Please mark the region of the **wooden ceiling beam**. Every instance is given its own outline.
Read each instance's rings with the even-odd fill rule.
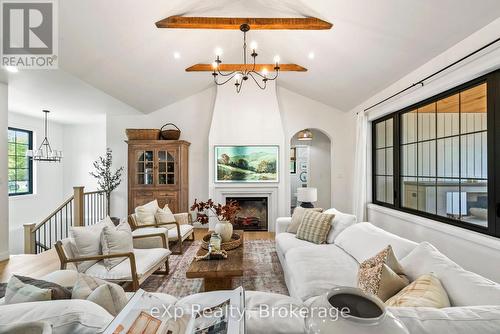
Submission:
[[[196,64],[185,69],[186,72],[213,72],[212,64]],[[308,70],[300,65],[294,64],[280,64],[280,72],[305,72]],[[219,64],[219,70],[225,72],[243,70],[245,65],[243,64]],[[255,64],[255,71],[260,72],[266,69],[270,72],[274,72],[274,64]],[[254,64],[247,64],[246,67],[247,70],[252,70]]]
[[[245,18],[223,17],[197,17],[171,16],[155,23],[158,28],[197,29],[226,29],[239,30],[242,24],[248,24],[252,30],[327,30],[331,29],[333,25],[328,22],[315,17],[297,18]]]

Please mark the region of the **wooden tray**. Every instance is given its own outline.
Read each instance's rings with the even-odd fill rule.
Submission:
[[[242,240],[240,235],[236,233],[233,233],[232,238],[230,241],[221,243],[221,250],[225,250],[227,251],[235,249],[241,246]],[[209,233],[204,236],[202,240],[202,244],[201,247],[206,250],[208,250],[209,242],[211,237],[211,233]]]

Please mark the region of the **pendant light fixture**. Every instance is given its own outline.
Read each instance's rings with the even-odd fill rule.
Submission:
[[[44,138],[41,144],[37,150],[31,150],[27,151],[27,156],[31,158],[33,161],[50,162],[61,162],[63,156],[62,151],[53,150],[49,142],[48,137],[48,114],[51,112],[47,110],[43,110],[45,116],[44,127],[45,129]]]
[[[216,58],[212,65],[212,74],[215,84],[219,86],[223,85],[229,82],[234,78],[234,84],[236,88],[236,93],[240,92],[244,82],[251,78],[260,89],[264,90],[267,86],[267,82],[275,80],[278,78],[280,71],[280,60],[279,56],[274,56],[274,74],[270,75],[268,69],[265,69],[260,73],[256,71],[257,46],[257,42],[252,42],[250,46],[251,50],[251,55],[253,64],[248,64],[247,59],[247,45],[246,34],[250,29],[250,25],[246,24],[241,24],[240,29],[243,33],[243,65],[241,69],[235,71],[223,73],[220,69],[222,51],[219,47],[216,51]],[[219,82],[219,76],[223,78],[223,80]]]
[[[313,135],[311,130],[307,129],[306,129],[299,131],[297,135],[297,140],[302,141],[310,141],[313,139]]]

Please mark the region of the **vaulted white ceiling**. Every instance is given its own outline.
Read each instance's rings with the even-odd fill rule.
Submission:
[[[218,46],[224,49],[223,61],[233,63],[241,61],[242,34],[238,31],[157,29],[153,23],[168,16],[182,14],[189,16],[291,17],[296,16],[317,16],[334,24],[331,31],[250,31],[249,39],[259,42],[259,62],[270,62],[274,54],[279,54],[283,62],[297,63],[310,69],[305,73],[283,73],[279,80],[279,85],[342,110],[348,110],[500,16],[499,0],[316,0],[302,1],[286,0],[213,0],[207,1],[167,0],[65,0],[59,2],[60,67],[70,73],[139,110],[148,113],[209,87],[212,83],[211,73],[185,73],[185,68],[196,63],[209,63],[213,61],[213,49]],[[181,57],[175,60],[173,53],[178,52]],[[315,59],[307,58],[310,52],[314,53]]]

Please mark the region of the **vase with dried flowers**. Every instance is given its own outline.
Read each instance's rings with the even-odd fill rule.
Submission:
[[[197,212],[196,220],[202,224],[207,224],[211,216],[216,218],[217,222],[214,228],[214,232],[220,234],[223,242],[227,242],[230,241],[233,233],[233,227],[232,223],[237,212],[241,209],[237,201],[230,201],[224,205],[215,202],[211,199],[205,202],[199,201],[196,198],[194,203],[191,207],[191,211]]]

